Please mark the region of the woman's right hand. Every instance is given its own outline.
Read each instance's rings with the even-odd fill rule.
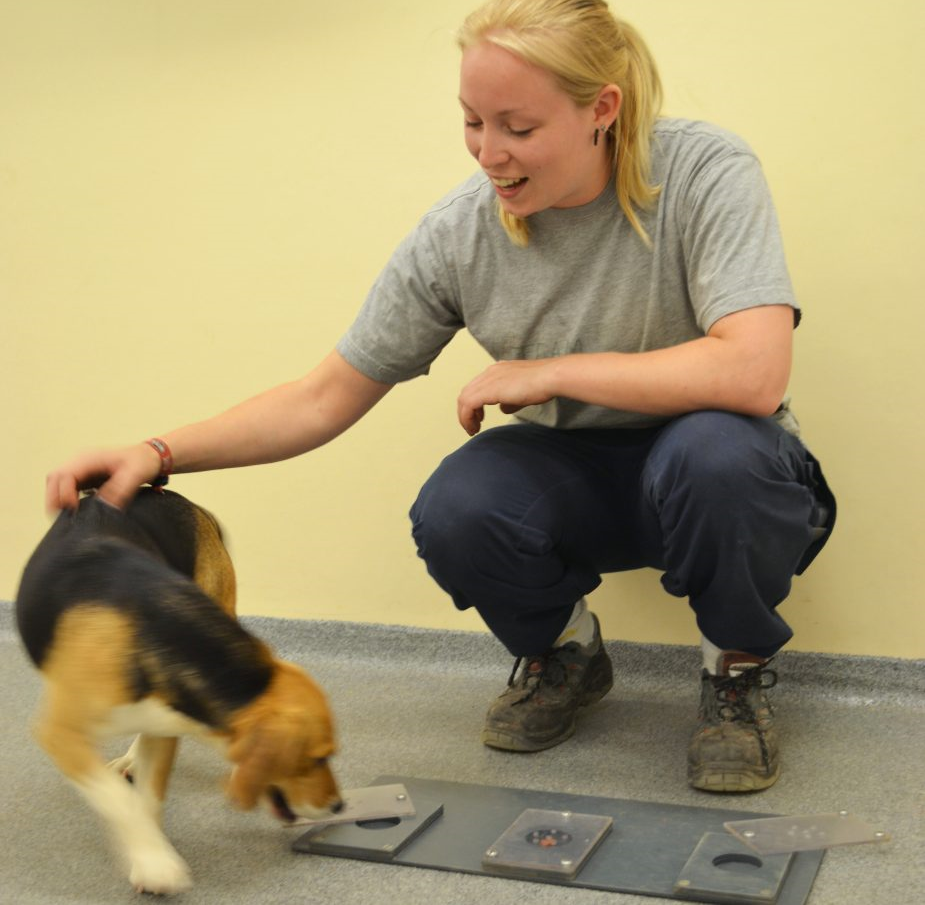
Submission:
[[[140,443],[129,447],[84,452],[49,473],[46,478],[46,507],[49,512],[76,508],[81,490],[97,488],[100,497],[104,502],[121,509],[128,505],[141,485],[154,480],[161,471],[161,460],[159,455],[148,443]]]

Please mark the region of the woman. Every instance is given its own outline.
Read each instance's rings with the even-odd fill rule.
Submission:
[[[783,422],[795,425],[783,402],[790,371],[792,330],[799,321],[773,208],[758,162],[742,140],[706,124],[657,118],[661,89],[654,63],[638,35],[597,0],[492,0],[468,17],[458,36],[462,54],[460,92],[467,146],[481,170],[435,205],[397,250],[338,347],[302,380],[276,387],[216,417],[131,447],[83,454],[48,476],[47,503],[53,508],[74,506],[79,488],[93,486],[113,505],[125,505],[140,484],[170,474],[276,461],[312,450],[349,428],[400,382],[422,375],[456,331],[466,327],[497,361],[465,386],[457,399],[458,420],[472,438],[436,468],[411,510],[413,536],[430,573],[460,609],[472,606],[517,660],[507,690],[490,706],[481,738],[487,745],[510,750],[539,750],[562,742],[574,732],[578,708],[601,698],[612,686],[611,664],[585,597],[607,572],[654,566],[671,594],[688,598],[704,637],[700,717],[689,750],[689,782],[699,789],[741,791],[767,787],[779,776],[778,744],[764,690],[776,677],[766,664],[792,633],[775,609],[826,540],[834,519],[834,503],[815,460]],[[516,416],[513,423],[479,433],[486,405]]]

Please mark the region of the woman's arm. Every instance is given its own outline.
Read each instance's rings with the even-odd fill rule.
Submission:
[[[721,409],[760,417],[773,413],[782,401],[789,378],[792,352],[793,309],[785,304],[750,308],[718,319],[706,336],[673,347],[638,353],[605,352],[567,355],[555,358],[495,363],[464,387],[458,399],[458,421],[471,436],[479,431],[485,405],[499,405],[506,414],[559,396],[614,409],[669,416],[700,410]]]
[[[280,461],[317,448],[346,430],[363,416],[389,391],[391,385],[371,380],[351,366],[335,350],[304,378],[277,386],[214,417],[161,435],[172,451],[174,472],[193,472]],[[49,474],[46,480],[46,506],[51,510],[75,507],[80,489],[97,486],[103,500],[121,508],[130,501],[140,485],[157,477],[162,462],[154,449],[143,442],[128,447],[83,453]]]

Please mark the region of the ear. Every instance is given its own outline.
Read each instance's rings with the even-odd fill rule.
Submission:
[[[292,732],[287,720],[278,716],[265,718],[254,726],[249,733],[233,742],[229,750],[229,757],[236,765],[229,780],[227,792],[232,801],[244,811],[254,808],[261,795],[274,780],[285,777],[295,772],[295,767],[301,756],[301,742]]]
[[[325,715],[306,715],[300,729],[300,740],[304,755],[311,759],[316,760],[328,758],[334,753],[335,749],[333,738],[333,731],[330,719]]]
[[[621,89],[616,84],[608,84],[601,89],[593,106],[594,117],[597,125],[607,128],[612,125],[617,118],[621,109],[623,97]]]
[[[269,765],[267,757],[261,751],[262,746],[256,735],[251,735],[233,744],[229,751],[230,758],[235,765],[230,777],[226,791],[233,804],[243,810],[250,810],[254,808],[263,790],[266,786],[269,773]]]
[[[242,810],[251,810],[255,807],[260,796],[261,788],[260,781],[239,765],[234,767],[226,786],[226,794],[234,806]]]

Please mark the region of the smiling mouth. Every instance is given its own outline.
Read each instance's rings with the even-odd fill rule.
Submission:
[[[491,177],[492,182],[498,189],[509,189],[518,187],[527,181],[527,177],[513,178],[499,178]]]

